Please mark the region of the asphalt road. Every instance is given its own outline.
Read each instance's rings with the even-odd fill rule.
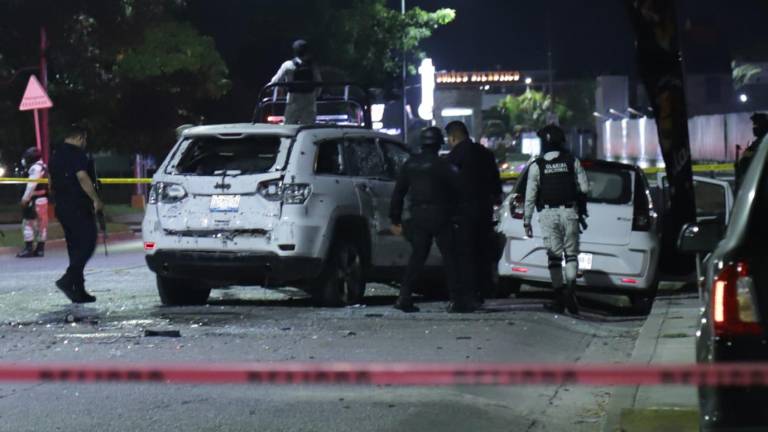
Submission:
[[[543,297],[534,293],[519,298],[489,301],[484,312],[466,315],[445,314],[445,302],[422,303],[422,313],[407,315],[390,308],[395,290],[381,285],[371,287],[363,305],[339,309],[316,309],[298,292],[289,289],[279,292],[239,287],[216,291],[206,307],[168,308],[159,306],[153,275],[146,269],[138,241],[112,247],[107,259],[100,247],[86,274],[88,288],[99,300],[91,306],[73,306],[52,286],[67,264],[63,251],[53,251],[43,260],[22,260],[0,255],[0,361],[118,361],[122,362],[181,361],[447,361],[562,362],[620,362],[628,360],[644,317],[632,317],[607,304],[592,303],[584,318],[556,316],[542,310]],[[590,431],[599,430],[612,389],[571,387],[462,387],[422,388],[311,386],[284,387],[220,386],[21,384],[0,383],[0,431],[251,431],[258,430],[281,431]],[[180,330],[181,338],[144,337],[144,329]]]

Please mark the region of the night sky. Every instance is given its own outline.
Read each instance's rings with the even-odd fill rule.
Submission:
[[[485,70],[489,69],[542,70],[547,69],[547,47],[551,40],[554,67],[557,79],[592,78],[602,74],[622,74],[633,75],[635,70],[632,33],[625,9],[625,0],[407,0],[407,7],[419,6],[428,10],[447,7],[457,9],[457,20],[438,30],[424,45],[427,54],[433,58],[439,70]],[[688,0],[680,0],[684,35],[687,72],[716,72],[729,73],[732,54],[750,46],[763,45],[768,41],[768,0]],[[218,47],[229,66],[237,94],[247,98],[269,79],[280,63],[290,56],[290,41],[278,44],[249,40],[249,20],[260,12],[260,6],[271,0],[202,0],[192,3],[197,22],[204,33],[214,36]],[[392,8],[399,10],[400,0],[387,0]]]

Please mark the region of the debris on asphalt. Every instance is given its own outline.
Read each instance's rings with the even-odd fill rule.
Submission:
[[[469,336],[459,336],[455,338],[458,340],[470,340],[473,338]]]
[[[352,331],[345,331],[344,333],[344,337],[356,336],[357,334],[356,332]]]
[[[174,338],[181,337],[181,334],[179,330],[158,330],[144,329],[144,337],[170,337]]]

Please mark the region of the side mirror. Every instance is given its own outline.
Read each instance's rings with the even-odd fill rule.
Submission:
[[[724,227],[718,220],[712,219],[688,224],[683,227],[678,239],[678,247],[681,252],[692,254],[704,254],[714,251],[722,238]]]

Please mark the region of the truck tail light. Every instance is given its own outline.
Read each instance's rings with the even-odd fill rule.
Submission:
[[[655,211],[652,198],[648,189],[644,187],[640,191],[641,196],[635,199],[636,203],[633,220],[632,230],[644,232],[650,231],[655,224],[657,219],[657,214]]]
[[[309,184],[291,183],[293,184],[285,184],[283,187],[283,199],[285,204],[304,204],[310,196],[312,191],[311,185]]]
[[[258,194],[264,198],[269,201],[277,202],[282,200],[283,196],[283,189],[282,180],[278,179],[272,180],[264,181],[258,184],[257,189]]]
[[[715,279],[711,297],[712,301],[712,311],[715,334],[718,336],[763,335],[763,328],[758,322],[754,292],[754,281],[750,274],[747,262],[738,262],[724,267]]]
[[[510,213],[513,219],[522,220],[524,217],[524,196],[521,194],[514,194],[510,202]]]

